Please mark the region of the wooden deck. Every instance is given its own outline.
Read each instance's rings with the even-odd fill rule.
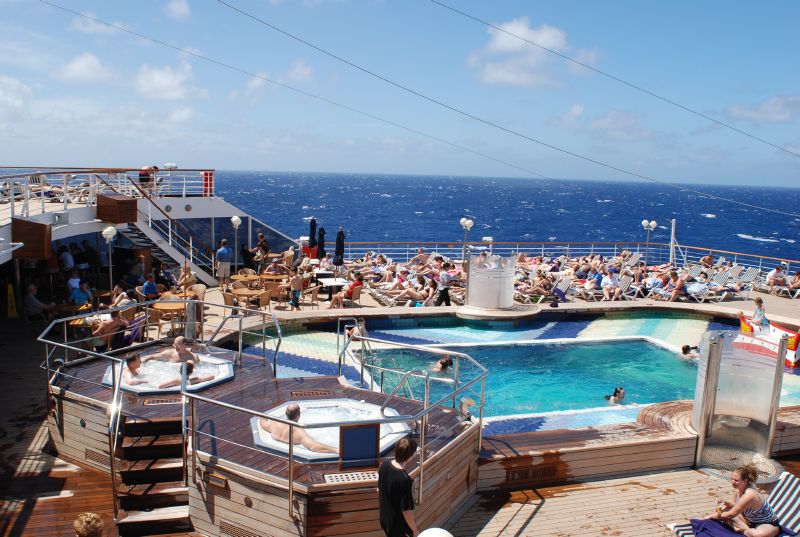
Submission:
[[[67,368],[69,376],[58,380],[53,391],[59,394],[55,418],[51,416],[51,432],[57,437],[58,451],[74,451],[65,454],[75,462],[94,464],[97,455],[81,458],[79,450],[85,446],[101,453],[106,440],[104,410],[111,398],[111,388],[99,383],[108,365],[107,361],[100,359]],[[262,358],[244,355],[233,379],[199,392],[202,396],[245,408],[264,411],[290,400],[309,399],[348,398],[380,405],[386,400],[386,395],[345,385],[336,377],[319,377],[275,379],[268,364]],[[275,455],[253,446],[249,413],[231,410],[211,403],[196,402],[198,430],[198,452],[282,479],[288,478],[288,458]],[[182,407],[176,394],[141,396],[125,392],[122,409],[125,417],[152,420],[180,417]],[[438,408],[429,415],[429,441],[426,446],[429,457],[459,434],[461,420],[454,410]],[[309,486],[325,484],[324,474],[339,473],[339,462],[329,463],[297,464],[295,479],[299,484]],[[419,402],[397,397],[390,406],[402,414],[415,414],[424,406]],[[155,343],[143,349],[120,355],[156,352],[164,347],[167,343]],[[235,352],[211,347],[215,357],[233,359]],[[93,406],[98,402],[101,408],[84,408],[83,403]],[[108,468],[102,462],[96,468]],[[97,438],[91,440],[93,430]],[[82,419],[80,426],[74,423]]]

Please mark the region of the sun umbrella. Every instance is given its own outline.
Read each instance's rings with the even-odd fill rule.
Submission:
[[[316,220],[313,216],[310,221],[310,228],[308,246],[310,250],[317,246],[316,233],[317,228],[317,224]]]
[[[325,244],[325,231],[324,227],[320,227],[318,231],[317,246],[317,259],[321,259],[325,257],[325,252],[324,248]]]
[[[340,226],[336,238],[335,253],[334,251],[333,264],[336,266],[342,266],[344,263],[344,243],[345,235],[343,230]]]

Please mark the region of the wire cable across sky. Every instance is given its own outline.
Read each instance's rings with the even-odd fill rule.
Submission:
[[[489,120],[430,96],[353,62],[270,23],[224,0],[217,0],[218,3],[272,30],[288,37],[321,53],[399,89],[467,118],[544,147],[629,176],[666,186],[701,195],[714,199],[787,216],[800,217],[800,213],[793,213],[765,207],[761,207],[747,203],[718,196],[672,183],[633,171],[557,146]]]
[[[272,79],[245,69],[210,57],[188,48],[180,47],[81,12],[68,8],[47,0],[38,0],[42,3],[62,11],[103,25],[210,63],[265,82],[336,107],[383,123],[498,163],[547,181],[559,181],[557,179],[470,148],[356,108]],[[672,188],[741,206],[787,216],[800,217],[800,213],[777,210],[723,197],[625,170],[538,140],[470,114],[426,96],[389,80],[307,42],[284,31],[276,28],[280,32],[360,70],[448,109],[527,140],[619,172]],[[273,26],[232,6],[225,1],[217,1],[272,28]]]
[[[709,121],[713,123],[771,147],[782,151],[795,157],[800,157],[800,154],[780,145],[712,117],[626,80],[585,63],[512,32],[438,0],[429,0],[430,2],[457,14],[524,42],[586,69],[659,100]]]

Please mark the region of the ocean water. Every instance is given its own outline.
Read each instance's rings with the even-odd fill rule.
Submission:
[[[654,242],[669,242],[670,219],[677,219],[677,236],[681,244],[793,259],[800,259],[800,217],[781,215],[722,202],[697,194],[649,183],[595,182],[571,180],[559,181],[509,178],[218,171],[216,193],[228,201],[292,237],[308,235],[308,221],[313,215],[332,239],[339,226],[343,227],[349,241],[461,241],[464,233],[458,222],[465,215],[476,221],[469,239],[477,240],[490,235],[497,241],[642,241],[646,238],[640,223],[643,219],[657,220],[658,226],[649,239]],[[691,187],[714,195],[794,213],[800,213],[800,189],[704,185]]]

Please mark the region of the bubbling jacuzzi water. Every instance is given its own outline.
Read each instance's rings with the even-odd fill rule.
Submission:
[[[304,425],[317,423],[355,421],[365,421],[379,419],[380,413],[371,409],[361,409],[348,406],[312,407],[303,409],[299,422]],[[324,428],[313,428],[307,429],[308,434],[316,441],[338,448],[340,439],[339,434],[339,427],[326,427]],[[380,436],[385,436],[392,432],[390,424],[381,424],[380,429]]]
[[[158,387],[171,381],[179,381],[181,377],[181,363],[152,360],[148,360],[140,365],[138,378],[146,382],[139,384],[130,385],[123,381],[120,389],[141,395],[149,395],[181,392],[179,382],[172,386],[165,388]],[[234,377],[233,365],[230,361],[207,354],[197,354],[199,360],[190,378],[207,377],[212,377],[202,382],[190,383],[186,386],[187,391],[199,391],[211,386],[230,380]],[[107,386],[113,386],[112,377],[112,366],[109,364],[102,379],[102,383]],[[122,371],[128,366],[122,363],[122,366],[116,365],[117,371]]]
[[[268,416],[286,419],[285,409],[292,404],[299,404],[301,411],[299,424],[363,422],[366,426],[384,418],[393,418],[400,415],[395,409],[387,407],[382,415],[378,404],[343,397],[338,398],[289,401],[265,411]],[[310,450],[298,443],[294,447],[293,456],[299,460],[314,461],[327,461],[349,456],[347,453],[340,453],[340,434],[343,429],[338,426],[304,429],[313,440],[336,448],[337,453],[317,452]],[[382,455],[393,447],[397,440],[411,433],[411,429],[404,420],[390,423],[382,423],[379,428],[378,449]],[[284,455],[288,454],[288,444],[274,439],[271,434],[261,426],[259,418],[253,417],[250,422],[254,443],[257,447]],[[348,453],[352,453],[353,445],[345,448]]]
[[[160,385],[172,380],[180,379],[181,375],[180,363],[155,360],[148,360],[140,365],[140,378],[148,381],[140,386],[151,388],[158,388]],[[209,361],[210,356],[206,355],[198,355],[200,362],[196,364],[191,377],[201,377],[210,375],[215,378],[219,376],[221,372],[219,363],[215,360]]]

